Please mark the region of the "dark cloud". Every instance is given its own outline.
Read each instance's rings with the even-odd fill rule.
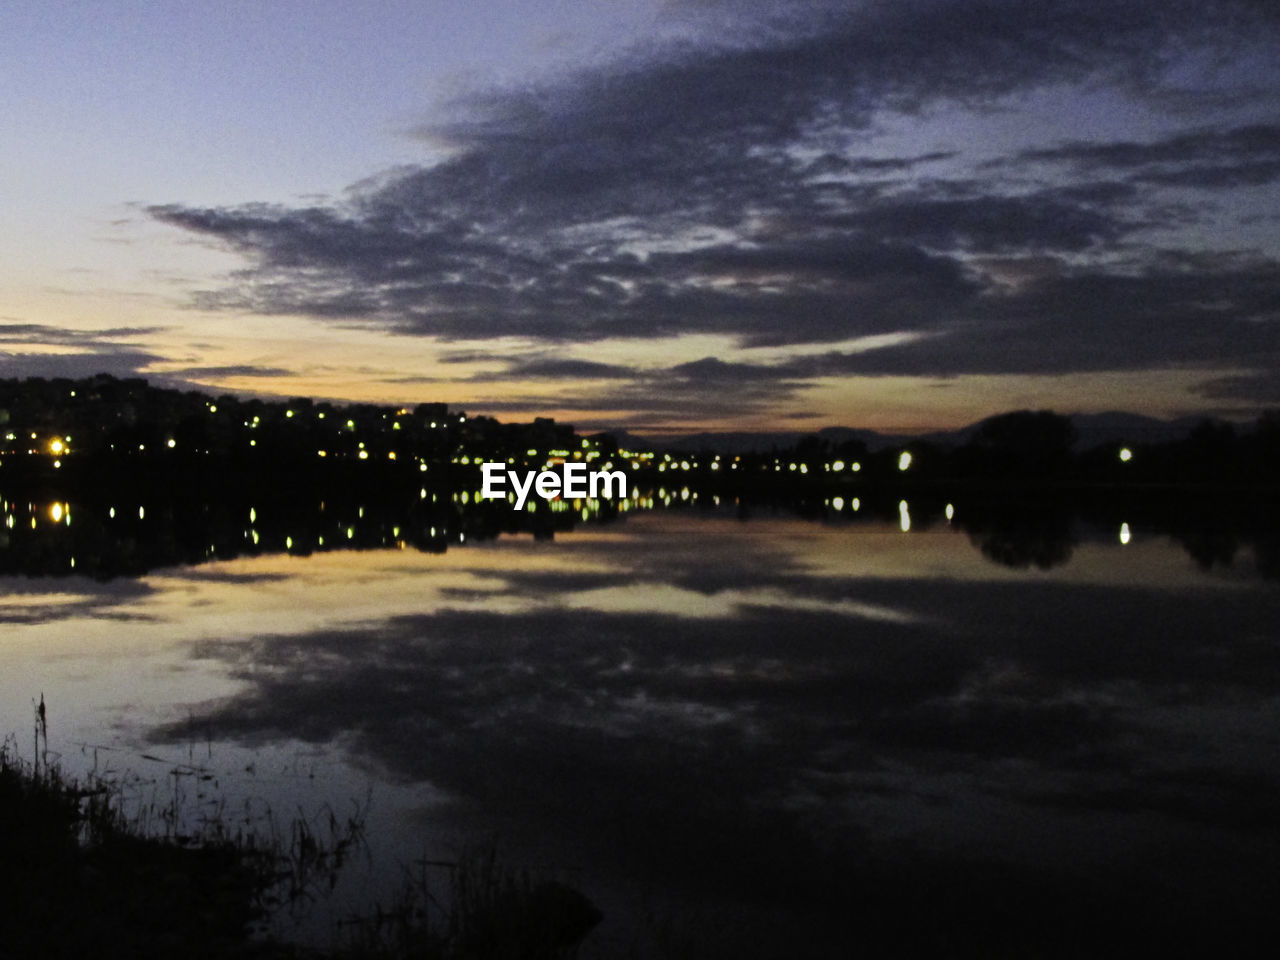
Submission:
[[[871,205],[866,209],[842,218],[846,224],[879,237],[890,237],[935,248],[975,250],[983,252],[1015,251],[1032,254],[1041,250],[1080,251],[1117,238],[1128,231],[1116,215],[1094,205],[1084,205],[1078,193],[1067,198],[1046,194],[1006,197],[986,195],[959,199],[897,198]]]
[[[16,321],[0,323],[0,346],[11,345],[18,349],[10,350],[0,349],[0,378],[48,377],[81,378],[105,372],[120,377],[137,376],[163,357],[121,341],[156,333],[161,327],[122,327],[88,330]],[[57,347],[65,352],[25,352],[21,348],[26,346]]]
[[[1280,126],[1272,124],[1255,124],[1227,129],[1202,129],[1150,142],[1127,141],[1106,143],[1074,142],[1048,149],[1026,151],[1020,156],[1022,160],[1063,162],[1090,171],[1122,172],[1137,182],[1212,189],[1259,185],[1280,180]]]
[[[1249,401],[1251,404],[1271,407],[1280,406],[1280,378],[1273,372],[1240,374],[1211,378],[1199,386],[1198,391],[1208,398]]]
[[[114,349],[82,353],[16,353],[0,352],[0,376],[15,378],[42,377],[59,377],[73,379],[90,377],[102,373],[124,378],[138,376],[152,364],[165,358],[148,352],[118,347]]]
[[[634,369],[626,382],[576,397],[514,401],[506,408],[625,409],[677,418],[777,410],[795,399],[814,379],[856,376],[939,376],[1158,370],[1176,367],[1212,370],[1212,365],[1254,369],[1267,364],[1273,372],[1211,378],[1200,393],[1209,399],[1247,399],[1263,404],[1275,403],[1273,383],[1280,375],[1280,266],[1265,260],[1211,255],[1156,257],[1148,268],[1128,274],[1073,268],[1061,261],[1030,258],[988,266],[992,273],[1014,278],[1008,286],[996,282],[964,303],[953,303],[942,318],[876,348],[857,351],[828,350],[767,362],[728,362],[713,356],[664,368]],[[760,335],[760,344],[784,342]]]
[[[794,369],[797,364],[774,365],[739,363],[729,363],[714,357],[705,357],[699,360],[681,364],[671,368],[670,373],[693,382],[712,383],[719,385],[746,383],[775,380],[788,369]]]
[[[1220,368],[1241,356],[1280,371],[1275,329],[1280,270],[1262,254],[1253,267],[1193,260],[1201,242],[1188,228],[1229,227],[1219,210],[1158,196],[1157,187],[1229,187],[1272,182],[1280,168],[1279,128],[1263,123],[1192,127],[1145,142],[1075,142],[1028,150],[955,174],[970,158],[948,145],[873,156],[868,148],[886,115],[904,118],[945,139],[951,112],[1000,108],[1009,96],[1064,86],[1143,97],[1175,127],[1183,122],[1168,104],[1186,91],[1184,62],[1223,64],[1243,51],[1266,51],[1280,40],[1274,9],[1250,2],[989,3],[786,4],[771,15],[759,4],[686,8],[696,24],[717,23],[731,10],[739,26],[536,85],[471,92],[422,134],[450,151],[435,167],[400,167],[357,184],[342,203],[325,206],[150,207],[151,216],[240,251],[248,264],[226,287],[198,295],[201,305],[305,315],[444,339],[520,337],[550,344],[697,333],[725,335],[746,346],[818,345],[867,335],[914,332],[917,338],[883,350],[768,365],[694,365],[603,387],[588,403],[646,410],[731,399],[757,407],[791,397],[807,377],[857,374],[1052,373],[1192,364]],[[586,378],[625,381],[629,371],[613,364],[538,355],[516,360],[480,356],[504,364],[478,380]],[[1155,229],[1184,238],[1186,258],[1175,270],[1149,237]],[[1202,80],[1217,105],[1248,106],[1227,80]],[[1276,86],[1269,73],[1248,78],[1251,88]]]
[[[242,364],[241,365],[188,367],[166,372],[166,376],[193,380],[230,378],[235,377],[261,377],[272,378],[292,376],[296,373],[285,368]]]
[[[862,157],[845,157],[829,152],[809,162],[803,172],[808,175],[815,176],[846,174],[883,174],[909,171],[921,165],[952,158],[957,155],[955,151],[935,151],[912,157],[886,157],[882,158]]]
[[[161,328],[154,327],[123,327],[94,330],[85,330],[34,323],[16,322],[0,322],[0,344],[52,345],[105,350],[120,349],[118,341],[157,333]]]
[[[442,378],[425,375],[408,375],[406,376],[382,378],[380,382],[392,384],[410,385],[433,384],[441,382]]]
[[[492,355],[483,359],[502,360],[507,364],[502,370],[477,374],[468,379],[474,382],[485,382],[515,380],[603,379],[626,379],[636,376],[637,370],[629,367],[586,360],[543,356],[515,359]],[[476,360],[481,359],[480,355],[474,355]]]

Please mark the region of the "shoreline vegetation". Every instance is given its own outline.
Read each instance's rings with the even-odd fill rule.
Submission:
[[[306,946],[263,935],[267,914],[307,895],[302,887],[341,868],[342,848],[358,841],[362,824],[353,821],[324,840],[296,820],[287,841],[262,842],[258,835],[211,822],[197,835],[151,833],[121,813],[117,783],[93,776],[78,782],[42,760],[38,720],[36,763],[21,760],[11,735],[0,750],[0,957],[153,960],[411,960],[571,960],[603,916],[581,891],[509,868],[492,847],[474,850],[458,862],[416,861],[421,877],[406,881],[399,901],[344,921],[332,947]],[[887,859],[884,852],[870,853],[855,884],[826,886],[821,899],[847,917],[846,954],[869,957],[1082,958],[1153,956],[1270,956],[1274,950],[1273,877],[1259,873],[1247,899],[1233,900],[1206,877],[1200,889],[1188,892],[1141,875],[1070,876],[1048,868],[1031,873],[992,861],[952,862],[903,851]],[[636,945],[588,952],[591,957],[678,959],[732,956],[704,938],[723,931],[693,929],[673,936],[668,922],[646,916],[659,952],[646,954]],[[794,957],[837,956],[820,945],[794,941]],[[446,868],[449,881],[440,890],[428,887],[427,868]]]
[[[419,877],[406,881],[395,903],[344,919],[330,947],[303,946],[269,933],[271,916],[315,899],[317,892],[332,886],[349,855],[363,844],[363,813],[317,825],[299,816],[288,827],[234,824],[230,817],[187,816],[175,790],[167,806],[126,809],[122,779],[93,772],[83,778],[70,778],[49,757],[44,697],[35,709],[34,761],[24,761],[12,734],[0,748],[0,955],[63,958],[310,960],[557,960],[570,957],[603,916],[584,895],[569,886],[508,868],[492,847],[472,851],[457,861],[421,861]],[[446,871],[447,881],[433,887],[428,881],[428,867]]]

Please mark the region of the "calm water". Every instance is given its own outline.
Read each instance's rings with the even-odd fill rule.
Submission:
[[[855,946],[870,955],[1017,954],[1032,941],[1096,956],[1101,923],[1121,919],[1135,943],[1243,940],[1280,893],[1280,592],[1263,547],[1202,535],[1199,552],[1135,523],[1043,527],[1020,540],[901,517],[858,523],[657,511],[543,540],[515,534],[435,554],[400,548],[250,556],[99,582],[74,576],[0,578],[0,725],[29,757],[32,697],[48,701],[51,745],[68,768],[128,771],[141,793],[166,789],[180,763],[210,770],[228,807],[257,802],[281,812],[368,807],[370,855],[348,886],[387,891],[414,857],[450,858],[471,843],[493,840],[511,863],[555,872],[586,892],[607,914],[582,956],[846,956]],[[305,935],[322,939],[339,908],[321,904]]]

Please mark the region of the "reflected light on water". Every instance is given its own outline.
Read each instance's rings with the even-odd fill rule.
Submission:
[[[1255,809],[1254,800],[1201,791],[1201,774],[1224,741],[1239,749],[1224,773],[1244,779],[1271,759],[1275,688],[1256,689],[1257,650],[1242,647],[1239,674],[1203,657],[1203,635],[1225,616],[1223,637],[1237,636],[1237,624],[1274,620],[1277,600],[1261,591],[1222,603],[1196,589],[1152,593],[1152,585],[1238,587],[1192,566],[1144,515],[1144,541],[1116,555],[1114,522],[1094,526],[1062,565],[1046,570],[992,565],[970,538],[932,522],[946,508],[925,496],[912,538],[908,502],[869,498],[865,523],[815,523],[789,518],[651,514],[549,540],[447,533],[476,546],[440,554],[371,550],[297,557],[267,554],[200,566],[171,566],[136,579],[10,579],[0,601],[7,636],[0,646],[0,720],[5,731],[30,722],[30,691],[48,691],[63,739],[104,745],[127,766],[143,750],[176,753],[190,742],[193,714],[221,770],[285,768],[296,749],[323,766],[320,777],[252,782],[277,809],[345,802],[377,768],[378,808],[369,834],[382,863],[424,843],[422,810],[431,804],[432,845],[497,823],[559,863],[607,850],[605,859],[585,861],[595,884],[626,886],[633,877],[610,872],[615,861],[675,863],[693,843],[692,874],[674,873],[690,903],[720,903],[750,881],[861,878],[868,848],[894,851],[899,836],[929,834],[920,855],[958,861],[978,843],[1020,870],[1045,864],[1083,870],[1134,829],[1129,797],[1153,786],[1147,770],[1173,771],[1153,785],[1189,810],[1187,836],[1201,836],[1203,810],[1228,825]],[[1161,705],[1171,669],[1191,685],[1207,662],[1216,673],[1176,719]],[[1162,809],[1138,823],[1134,864],[1150,843],[1179,840],[1183,826]],[[1070,741],[1123,761],[1139,773],[1091,770],[1060,750],[1065,722]],[[1099,724],[1093,715],[1115,709],[1117,683],[1132,691],[1123,723]],[[738,854],[760,848],[760,823],[777,826],[779,842],[739,868]],[[688,811],[687,823],[649,817],[654,808]],[[1073,722],[1059,707],[1068,697],[1088,709]],[[77,527],[93,524],[96,511],[75,504]],[[925,877],[932,861],[913,856],[903,865]],[[636,825],[618,855],[616,823]],[[280,543],[309,543],[312,535],[280,532]],[[834,838],[829,849],[811,853],[814,837]],[[1130,637],[1125,644],[1098,644],[1098,635]],[[574,818],[554,819],[571,796]],[[913,799],[925,793],[941,802],[923,808]],[[1153,649],[1171,658],[1151,668]],[[1150,633],[1130,629],[1153,616]]]

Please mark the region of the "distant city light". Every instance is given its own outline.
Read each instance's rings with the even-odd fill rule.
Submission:
[[[902,500],[899,505],[900,523],[900,528],[902,532],[909,532],[911,528],[911,522],[909,512],[908,501]]]
[[[55,439],[50,442],[49,447],[50,452],[55,455],[60,455],[66,448],[64,443],[59,439]]]
[[[1118,539],[1119,539],[1120,544],[1125,545],[1129,544],[1131,540],[1131,533],[1129,525],[1127,522],[1123,522],[1120,526]]]
[[[1133,453],[1131,449],[1127,447],[1122,447],[1119,451],[1118,456],[1121,462],[1127,462],[1131,461],[1133,457]]]
[[[908,451],[902,451],[898,459],[898,467],[899,471],[904,472],[908,470],[912,462],[912,454]]]

